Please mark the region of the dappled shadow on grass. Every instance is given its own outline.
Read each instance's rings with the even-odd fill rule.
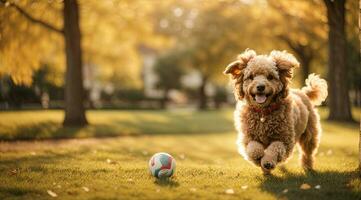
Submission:
[[[344,200],[349,199],[361,199],[361,190],[353,188],[350,184],[353,179],[357,178],[357,174],[355,172],[345,171],[347,172],[333,171],[327,171],[319,172],[315,171],[311,172],[307,172],[304,174],[298,174],[289,172],[285,167],[281,169],[283,176],[279,176],[273,175],[267,176],[261,184],[261,188],[265,191],[274,195],[278,199],[303,199],[307,200],[318,199],[329,199],[327,200],[336,199],[340,199]],[[299,187],[304,183],[310,185],[312,188],[304,190]],[[319,184],[319,189],[315,188]]]
[[[16,168],[29,165],[33,166],[34,168],[30,167],[30,169],[36,171],[40,171],[44,170],[43,168],[39,169],[39,167],[43,167],[46,164],[52,164],[61,160],[75,158],[76,156],[80,156],[90,151],[87,149],[83,149],[83,150],[72,153],[69,152],[65,153],[57,153],[53,151],[45,151],[45,153],[40,155],[26,155],[16,158],[4,158],[0,159],[0,170],[2,171],[6,171],[6,167],[9,171],[9,169]]]
[[[110,118],[105,113],[106,119],[101,122],[96,121],[92,121],[91,124],[85,127],[62,127],[61,123],[49,120],[36,123],[26,123],[15,125],[10,129],[2,128],[0,126],[0,140],[6,141],[19,140],[44,139],[74,138],[103,137],[110,137],[132,135],[130,136],[161,134],[192,134],[215,133],[220,133],[229,131],[233,131],[233,123],[231,119],[224,116],[224,113],[215,112],[211,111],[207,112],[200,112],[183,114],[167,112],[155,112],[139,113],[126,113],[132,118],[118,118],[113,114]]]
[[[26,124],[22,125],[18,125],[12,130],[6,132],[2,132],[5,130],[0,130],[0,140],[6,141],[19,140],[41,139],[56,138],[71,138],[75,136],[76,134],[81,128],[75,127],[64,128],[59,123],[52,121],[43,121],[45,122]]]
[[[31,189],[26,189],[18,187],[2,186],[0,184],[0,199],[6,199],[10,197],[16,197],[20,198],[29,194],[41,194],[41,192],[37,190]]]

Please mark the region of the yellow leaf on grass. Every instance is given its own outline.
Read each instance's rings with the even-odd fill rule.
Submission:
[[[12,170],[10,172],[11,175],[16,175],[18,172],[18,170],[16,169]]]
[[[52,197],[57,197],[58,195],[54,192],[50,190],[47,190],[47,193]]]
[[[89,192],[90,191],[88,187],[82,187],[82,188],[85,192]]]
[[[116,164],[116,161],[110,160],[112,159],[108,159],[105,161],[109,164]]]
[[[311,188],[311,186],[309,184],[305,183],[303,183],[300,187],[300,189],[305,190],[307,190]]]
[[[232,189],[228,189],[224,192],[227,194],[234,194],[234,190]]]

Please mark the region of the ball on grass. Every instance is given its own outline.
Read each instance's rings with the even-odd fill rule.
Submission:
[[[176,165],[175,159],[169,154],[167,153],[161,152],[153,155],[149,161],[149,168],[152,175],[157,178],[166,178],[171,177],[174,173]]]

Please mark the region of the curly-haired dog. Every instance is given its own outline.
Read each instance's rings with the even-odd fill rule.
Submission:
[[[289,84],[292,77],[293,68],[299,67],[299,63],[294,56],[284,51],[273,51],[268,55],[256,55],[256,52],[252,50],[247,50],[239,55],[237,60],[228,65],[224,72],[226,74],[231,74],[234,81],[234,92],[235,96],[238,101],[234,119],[236,128],[239,133],[238,140],[239,152],[248,160],[261,167],[264,173],[270,173],[279,162],[286,161],[291,155],[296,143],[298,143],[300,148],[302,165],[306,169],[312,169],[315,154],[320,140],[321,132],[319,117],[315,106],[320,104],[327,96],[327,85],[326,81],[311,73],[306,81],[306,86],[299,90],[289,89]]]

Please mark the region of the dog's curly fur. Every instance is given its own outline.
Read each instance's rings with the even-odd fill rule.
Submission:
[[[255,51],[251,50],[247,50],[239,55],[237,60],[228,65],[224,73],[230,74],[234,83],[234,92],[235,96],[238,101],[234,116],[236,129],[239,132],[238,137],[239,152],[244,156],[244,158],[261,167],[264,173],[269,173],[279,163],[287,160],[292,154],[295,144],[298,143],[300,148],[302,165],[305,169],[312,169],[315,154],[317,150],[321,134],[320,120],[315,106],[321,104],[327,96],[327,85],[326,81],[311,73],[306,81],[306,86],[299,90],[290,89],[289,84],[292,77],[293,68],[299,67],[299,63],[294,56],[284,51],[273,51],[268,55],[257,55]],[[257,95],[260,95],[263,99],[261,103],[257,101]],[[260,92],[258,86],[263,85],[264,90]]]

